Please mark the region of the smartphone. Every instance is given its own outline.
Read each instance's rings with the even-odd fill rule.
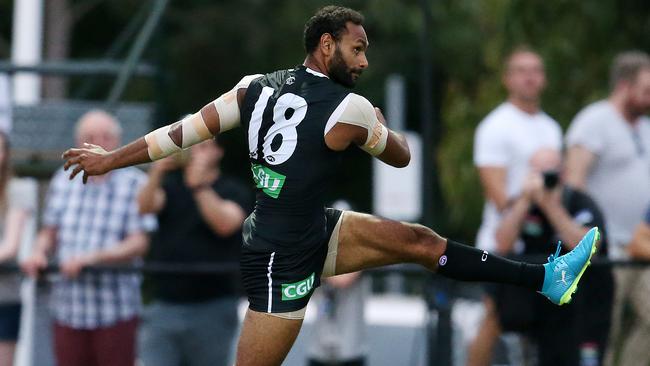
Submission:
[[[552,189],[556,187],[558,185],[559,181],[559,172],[557,171],[547,171],[542,173],[543,175],[544,187],[547,189]]]

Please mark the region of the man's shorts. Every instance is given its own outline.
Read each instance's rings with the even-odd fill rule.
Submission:
[[[326,238],[321,245],[296,253],[286,253],[262,251],[256,251],[246,246],[242,247],[240,266],[243,285],[248,297],[250,309],[257,312],[274,313],[285,313],[294,312],[305,308],[314,291],[320,284],[320,277],[333,275],[338,245],[338,232],[343,211],[327,208],[325,212],[327,229]]]
[[[7,341],[15,342],[18,338],[19,327],[20,323],[21,308],[21,304],[0,304],[0,342]]]

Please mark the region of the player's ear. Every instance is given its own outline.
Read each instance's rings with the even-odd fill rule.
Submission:
[[[326,55],[328,56],[334,53],[335,45],[334,39],[331,34],[327,33],[323,33],[325,34],[322,34],[320,40],[320,44],[321,52]]]

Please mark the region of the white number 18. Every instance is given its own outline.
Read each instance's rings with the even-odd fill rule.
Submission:
[[[278,165],[287,161],[295,151],[297,143],[297,126],[302,122],[306,115],[307,111],[307,103],[305,99],[293,93],[286,93],[279,97],[273,109],[273,124],[264,137],[263,144],[263,157],[266,162],[272,165]],[[258,155],[257,148],[260,128],[262,124],[262,118],[270,97],[274,93],[274,89],[270,87],[263,87],[261,94],[256,103],[250,119],[248,134],[250,156],[257,159]],[[271,146],[274,140],[279,134],[282,140],[280,146],[274,151]]]

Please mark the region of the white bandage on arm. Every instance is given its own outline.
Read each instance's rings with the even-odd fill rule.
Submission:
[[[154,161],[158,160],[173,154],[181,150],[181,147],[174,142],[169,135],[171,124],[160,128],[151,132],[144,137],[147,145],[148,154],[151,160]]]
[[[240,111],[238,105],[236,96],[237,92],[235,89],[222,95],[213,102],[219,116],[220,133],[230,130],[238,126],[240,122]]]
[[[388,130],[382,123],[378,121],[373,128],[371,132],[369,129],[369,136],[365,144],[361,148],[368,153],[374,156],[378,156],[385,150],[389,133]]]
[[[365,98],[357,94],[351,93],[345,99],[342,103],[343,111],[336,120],[337,122],[355,125],[363,128],[367,130],[367,137],[365,143],[360,147],[365,151],[374,156],[380,155],[385,149],[388,136],[388,130],[378,119],[374,108],[370,102]]]
[[[145,140],[147,144],[149,157],[153,161],[158,160],[173,154],[200,142],[212,138],[213,136],[199,111],[185,118],[181,121],[160,128],[146,135]],[[237,99],[237,90],[248,87],[251,81],[262,75],[258,74],[245,76],[232,90],[222,95],[213,102],[219,116],[219,132],[223,132],[238,126],[240,121],[240,114]],[[180,145],[171,138],[170,133],[179,128],[181,129],[180,133],[174,132],[180,139]]]
[[[220,122],[220,133],[227,131],[238,126],[240,122],[240,112],[237,100],[237,94],[238,90],[247,88],[252,81],[262,76],[261,74],[256,74],[252,75],[248,75],[242,78],[232,90],[222,95],[213,102],[218,113]]]
[[[209,131],[200,111],[196,113],[188,116],[181,121],[182,135],[181,148],[185,149],[193,145],[211,138],[215,136]]]
[[[153,161],[158,160],[173,154],[200,142],[210,139],[214,136],[209,130],[202,116],[200,111],[196,113],[188,116],[182,120],[173,124],[162,127],[146,135],[145,140],[147,143],[149,157]],[[180,128],[180,133],[174,132],[180,139],[180,146],[171,136],[171,132]]]

